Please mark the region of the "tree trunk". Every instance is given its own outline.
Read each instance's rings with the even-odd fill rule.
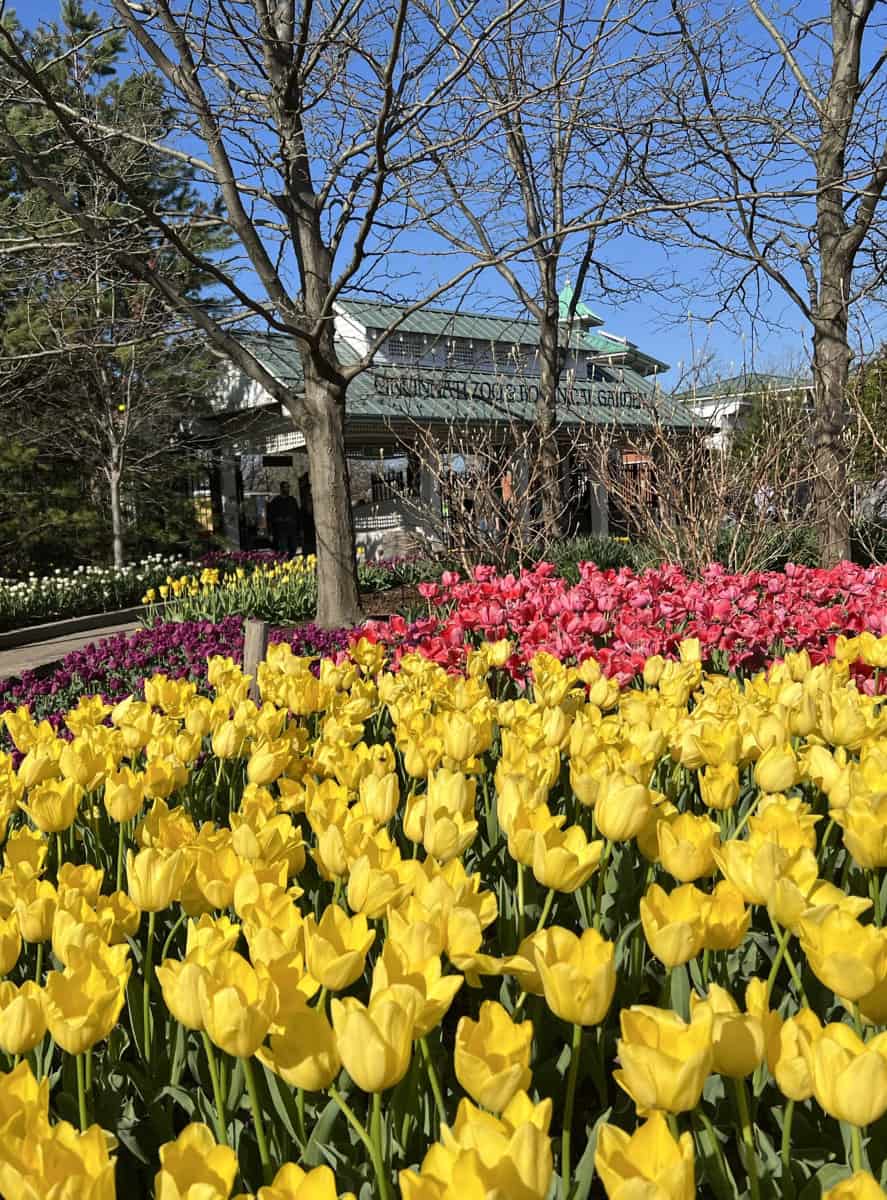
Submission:
[[[345,387],[306,369],[303,425],[306,442],[317,544],[317,623],[323,628],[335,628],[356,624],[361,618],[352,512],[344,437]]]
[[[536,423],[539,439],[538,484],[541,503],[542,527],[546,543],[556,542],[562,535],[562,502],[560,480],[560,457],[557,439],[557,406],[560,377],[558,309],[546,311],[539,325],[540,386],[536,409]]]
[[[819,322],[813,338],[814,393],[816,418],[814,495],[818,543],[822,565],[830,566],[850,557],[850,529],[848,463],[847,447],[843,444],[850,354],[845,333],[842,338],[840,330],[825,331]]]
[[[120,473],[113,469],[109,474],[110,507],[112,534],[112,546],[113,562],[115,567],[121,567],[124,563],[123,525],[120,490]]]

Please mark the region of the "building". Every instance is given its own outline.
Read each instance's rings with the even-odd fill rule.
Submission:
[[[433,545],[446,541],[451,516],[440,471],[431,468],[424,450],[433,440],[443,445],[456,429],[485,436],[517,427],[532,429],[539,374],[537,329],[530,319],[423,307],[403,318],[404,308],[362,299],[344,299],[335,305],[336,338],[344,362],[357,361],[377,338],[403,317],[381,344],[371,368],[352,381],[346,399],[346,451],[349,455],[356,536],[371,555],[398,552],[419,539]],[[679,402],[663,393],[657,378],[668,366],[640,350],[632,341],[605,331],[601,319],[580,301],[565,344],[566,354],[559,395],[558,430],[565,445],[591,424],[627,429],[659,423],[684,433],[695,425],[692,414]],[[307,472],[304,438],[265,391],[232,368],[217,401],[217,419],[230,429],[229,451],[220,469],[224,531],[229,541],[239,545],[261,532],[264,501],[284,478],[299,486],[304,500]],[[268,370],[287,385],[299,389],[303,375],[297,347],[293,340],[274,334],[244,332],[239,335]],[[604,535],[609,527],[608,498],[594,480],[584,479],[579,527]],[[452,456],[451,470],[464,470],[470,454]],[[573,296],[568,284],[560,296],[565,317]],[[522,478],[516,470],[512,486],[519,492]]]
[[[709,432],[709,444],[714,449],[725,449],[732,435],[739,430],[757,405],[766,406],[769,401],[775,407],[802,394],[810,394],[810,381],[797,377],[754,372],[746,372],[729,378],[715,381],[683,392],[677,397],[702,422]]]

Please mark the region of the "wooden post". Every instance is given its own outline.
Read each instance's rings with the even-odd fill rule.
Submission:
[[[243,669],[245,674],[252,676],[249,691],[249,697],[259,704],[259,694],[257,676],[258,665],[265,659],[268,643],[268,635],[269,627],[268,622],[250,618],[245,621],[244,639]]]

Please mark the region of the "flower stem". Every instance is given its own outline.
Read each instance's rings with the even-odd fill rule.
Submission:
[[[788,1099],[784,1113],[781,1142],[781,1154],[782,1170],[781,1185],[783,1194],[790,1198],[794,1196],[795,1191],[794,1180],[791,1170],[791,1135],[795,1104],[794,1100]]]
[[[202,1034],[213,1091],[216,1109],[216,1134],[217,1142],[221,1145],[227,1145],[227,1124],[225,1114],[225,1107],[223,1095],[221,1088],[217,1064],[212,1043],[205,1029]]]
[[[581,1052],[582,1026],[574,1023],[572,1036],[571,1055],[567,1081],[562,1133],[561,1169],[562,1177],[562,1195],[565,1200],[569,1197],[571,1178],[571,1139],[575,1096]]]
[[[38,987],[42,985],[43,966],[44,954],[44,944],[41,940],[37,945],[35,969],[34,976],[34,980]]]
[[[365,1127],[347,1103],[336,1087],[332,1086],[328,1089],[330,1095],[335,1101],[364,1144],[370,1157],[375,1172],[380,1200],[391,1200],[390,1187],[376,1143],[370,1136]]]
[[[594,928],[599,931],[602,923],[602,907],[607,870],[613,847],[612,840],[606,839],[598,870],[595,911],[593,919]]]
[[[252,1059],[242,1058],[241,1062],[243,1067],[246,1084],[252,1109],[264,1182],[267,1185],[271,1183],[273,1176],[273,1168],[270,1160],[264,1126],[262,1119]]]
[[[146,1063],[150,1066],[152,1045],[151,1026],[150,991],[153,962],[153,946],[155,934],[156,912],[149,912],[148,927],[143,969],[144,973],[143,990],[143,1020],[145,1055]]]
[[[549,889],[545,899],[540,917],[536,929],[537,934],[543,929],[550,913],[555,894],[555,889]]]
[[[517,932],[518,946],[523,941],[525,934],[525,907],[524,868],[522,863],[517,862]]]
[[[879,927],[883,924],[883,908],[882,904],[880,880],[876,871],[868,872],[869,878],[869,887],[874,909],[874,924]]]
[[[860,1127],[855,1125],[850,1125],[849,1129],[850,1133],[851,1160],[850,1165],[852,1172],[859,1172],[864,1170],[862,1148],[862,1140]]]
[[[76,1068],[78,1099],[78,1107],[80,1128],[81,1132],[86,1132],[88,1124],[87,1117],[85,1080],[85,1056],[82,1052],[81,1054],[76,1055]]]
[[[447,1116],[439,1080],[430,1049],[427,1041],[427,1037],[423,1036],[419,1040],[420,1045],[436,1107],[441,1124],[447,1124]]]
[[[786,953],[790,931],[784,928],[781,933],[777,933],[778,944],[778,948],[772,964],[770,972],[768,976],[766,988],[766,995],[768,1002],[772,992],[780,966]]]
[[[187,914],[183,909],[182,911],[170,930],[168,935],[165,940],[161,953],[161,961],[166,959],[170,946],[175,935],[180,926],[187,919]]]
[[[56,835],[57,849],[57,878],[64,860],[64,850],[63,846],[62,833],[58,832]]]
[[[125,841],[125,825],[122,820],[118,825],[118,840],[117,853],[116,876],[116,888],[118,891],[122,890]]]
[[[742,1134],[745,1151],[745,1164],[749,1182],[749,1188],[751,1200],[760,1200],[760,1189],[757,1168],[757,1162],[746,1087],[744,1079],[740,1078],[734,1081],[735,1092],[742,1130]]]

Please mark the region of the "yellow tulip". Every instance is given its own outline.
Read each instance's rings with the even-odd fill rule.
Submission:
[[[277,990],[266,968],[260,964],[254,967],[235,951],[224,951],[209,961],[197,982],[202,1020],[207,1033],[215,1045],[234,1057],[251,1058],[263,1041],[278,1010]]]
[[[712,1069],[712,1012],[704,1008],[694,1013],[688,1024],[674,1012],[647,1006],[633,1006],[620,1012],[621,1035],[616,1047],[621,1068],[614,1072],[614,1078],[631,1097],[640,1113],[656,1109],[674,1113],[689,1111],[698,1104],[705,1081]]]
[[[367,918],[361,913],[349,918],[345,911],[337,905],[329,905],[324,911],[319,922],[311,913],[305,918],[304,927],[306,961],[309,972],[321,985],[331,991],[341,991],[348,987],[362,974],[367,953],[375,938],[375,933],[368,928]]]
[[[693,1138],[689,1133],[682,1134],[678,1140],[674,1138],[662,1113],[656,1110],[631,1136],[617,1126],[606,1124],[600,1130],[595,1155],[595,1168],[610,1200],[692,1200],[695,1194]]]
[[[58,759],[62,747],[60,742],[52,741],[35,744],[29,749],[19,765],[17,772],[18,779],[25,788],[31,790],[40,784],[60,777]]]
[[[220,759],[228,759],[241,755],[247,732],[232,720],[227,720],[213,731],[211,742],[213,754]]]
[[[733,808],[738,801],[740,788],[738,768],[735,763],[727,761],[716,765],[707,765],[698,775],[699,788],[701,798],[706,807],[716,811],[726,811]]]
[[[55,887],[49,881],[32,878],[18,888],[15,901],[15,910],[22,938],[27,942],[34,943],[46,941],[51,935],[58,897]]]
[[[533,937],[533,954],[548,1007],[561,1019],[575,1025],[590,1026],[599,1024],[604,1018],[611,1004],[616,982],[614,946],[593,929],[588,929],[579,937],[567,930],[553,925]]]
[[[664,870],[683,883],[690,883],[703,876],[711,875],[715,869],[713,851],[720,843],[718,826],[708,818],[687,813],[681,813],[673,818],[657,822],[658,853],[659,861]]]
[[[599,866],[604,843],[600,840],[589,842],[583,829],[576,824],[563,830],[553,825],[544,832],[534,834],[532,866],[534,877],[543,886],[567,893],[573,892],[585,883]]]
[[[801,947],[813,972],[822,983],[843,998],[855,1001],[871,992],[887,978],[887,931],[871,925],[862,926],[854,916],[833,905],[809,909],[799,922]]]
[[[325,1090],[334,1081],[342,1065],[334,1033],[324,1012],[315,1007],[310,1007],[303,995],[296,992],[287,998],[287,1017],[285,1025],[272,1027],[269,1047],[260,1047],[257,1052],[258,1060],[292,1087],[313,1091]]]
[[[47,840],[41,833],[22,826],[8,836],[4,853],[4,861],[6,868],[17,872],[22,870],[31,875],[38,875],[42,873],[48,851]]]
[[[813,1041],[802,1040],[800,1046],[811,1074],[814,1096],[821,1107],[834,1118],[856,1126],[866,1126],[879,1119],[887,1110],[887,1032],[866,1043],[848,1026],[843,1024],[828,1024]]]
[[[776,1057],[772,1067],[772,1073],[782,1093],[789,1099],[800,1101],[808,1099],[813,1093],[813,1083],[807,1050],[822,1032],[822,1026],[817,1016],[810,1009],[804,1008],[783,1022],[779,1035]]]
[[[19,986],[7,981],[0,982],[0,1049],[11,1055],[23,1055],[35,1047],[45,1036],[46,1024],[42,989],[33,981],[28,980]]]
[[[510,1102],[499,1118],[479,1110],[467,1098],[460,1101],[454,1125],[441,1127],[441,1141],[428,1149],[419,1173],[409,1170],[400,1172],[400,1186],[403,1200],[439,1200],[456,1196],[477,1197],[508,1197],[517,1200],[543,1200],[549,1191],[553,1170],[552,1157],[548,1132],[551,1116],[551,1100],[533,1106],[525,1092],[520,1092]]]
[[[134,902],[142,912],[158,912],[168,907],[175,900],[180,898],[188,869],[188,863],[182,851],[167,852],[150,848],[135,853],[128,851],[126,860],[128,892]]]
[[[754,767],[754,780],[763,792],[782,793],[787,791],[799,781],[799,770],[797,758],[791,746],[787,743],[780,746],[772,746],[761,754]]]
[[[822,1194],[822,1200],[883,1200],[884,1191],[872,1175],[865,1171],[858,1171],[848,1178],[835,1185]]]
[[[651,813],[652,801],[649,789],[624,772],[617,771],[606,776],[602,782],[594,809],[595,820],[598,830],[604,838],[613,841],[624,841],[635,837],[645,825]]]
[[[105,756],[99,746],[90,737],[80,736],[64,744],[59,755],[59,768],[64,778],[73,782],[86,792],[98,787],[105,775],[106,763]]]
[[[124,943],[128,937],[134,936],[138,929],[141,917],[140,911],[125,891],[116,891],[108,895],[99,896],[96,903],[96,914],[100,924],[104,930],[109,946]]]
[[[247,778],[249,783],[264,785],[272,783],[284,772],[291,757],[292,749],[288,740],[283,739],[278,741],[270,741],[254,746],[247,762]]]
[[[358,858],[351,866],[346,893],[349,906],[354,912],[360,912],[372,920],[382,918],[390,907],[398,907],[409,893],[409,886],[400,880],[395,862],[386,866],[382,855],[375,843],[370,842],[367,847],[367,853]]]
[[[359,786],[360,799],[378,826],[384,826],[393,818],[399,806],[400,798],[399,781],[396,773],[391,772],[381,776],[369,775],[362,779]]]
[[[188,1200],[199,1196],[203,1200],[228,1200],[238,1168],[236,1153],[227,1146],[217,1145],[209,1128],[203,1124],[193,1123],[185,1127],[174,1142],[169,1142],[161,1146],[159,1153],[161,1166],[155,1177],[155,1200]]]
[[[116,1023],[125,999],[125,991],[131,968],[127,947],[122,946],[100,953],[72,948],[69,966],[62,972],[52,971],[47,975],[44,992],[44,1007],[48,1030],[53,1039],[69,1054],[80,1054],[109,1035]]]
[[[21,953],[22,937],[18,920],[16,915],[5,918],[0,918],[0,976],[8,974],[15,967]]]
[[[755,842],[733,838],[713,851],[716,863],[724,876],[740,890],[748,903],[755,905],[767,905],[772,899],[778,880],[784,875],[789,875],[800,870],[805,879],[810,877],[809,864],[812,858],[809,851],[799,851],[793,855],[769,841]],[[815,876],[815,860],[813,860],[813,876]]]
[[[494,1001],[483,1001],[477,1022],[464,1015],[457,1026],[454,1059],[455,1073],[460,1084],[477,1103],[494,1112],[501,1112],[518,1091],[526,1090],[531,1081],[530,1058],[534,1025],[529,1021],[515,1023],[501,1005]]]
[[[712,1068],[714,1072],[733,1079],[739,1079],[750,1075],[763,1060],[766,1049],[764,1029],[761,1020],[754,1014],[741,1012],[731,995],[717,984],[711,984],[706,999],[702,1000],[696,994],[691,995],[691,1015],[706,1006],[712,1012],[712,1043],[713,1055]]]
[[[653,953],[669,968],[683,964],[696,956],[702,949],[711,902],[711,898],[691,884],[685,884],[668,894],[658,885],[652,884],[640,901],[640,917],[646,939]]]
[[[746,907],[742,892],[728,880],[722,880],[715,887],[710,898],[711,902],[706,917],[703,935],[703,945],[706,950],[725,950],[734,949],[740,945],[745,938],[751,919],[751,910]]]
[[[28,795],[28,803],[20,805],[38,829],[44,833],[57,833],[66,831],[74,822],[84,789],[77,783],[70,779],[60,780],[50,779],[32,788]]]
[[[338,1194],[334,1174],[328,1166],[324,1165],[306,1171],[294,1163],[286,1163],[280,1168],[271,1184],[259,1189],[255,1200],[355,1200],[353,1192]]]
[[[139,812],[144,801],[144,786],[142,777],[129,767],[121,767],[120,769],[107,775],[104,786],[103,801],[110,818],[119,823],[133,819]]]
[[[368,1093],[378,1093],[396,1085],[405,1075],[410,1063],[417,995],[412,987],[395,985],[372,995],[367,1007],[354,998],[332,999],[331,1013],[338,1051],[345,1069],[360,1089]]]
[[[373,970],[371,995],[397,984],[413,987],[418,996],[414,1017],[414,1038],[425,1036],[442,1021],[463,981],[462,975],[443,975],[439,954],[430,953],[418,959],[410,957],[410,947],[402,942],[398,943],[388,938]]]
[[[174,1018],[187,1028],[195,1030],[203,1030],[204,1022],[201,1004],[200,982],[205,972],[208,957],[197,950],[183,959],[166,959],[154,970],[160,984],[165,1004]]]
[[[452,815],[461,814],[467,818],[473,817],[475,807],[476,781],[461,772],[444,768],[440,768],[428,775],[426,798],[427,812],[437,813],[442,810]]]
[[[846,808],[834,811],[832,815],[835,821],[842,829],[844,845],[857,864],[867,870],[879,869],[887,865],[887,796],[881,795],[868,797],[852,797]]]
[[[452,814],[444,808],[433,812],[427,805],[423,831],[422,844],[427,854],[443,863],[461,856],[476,838],[479,826],[476,820],[467,818],[460,812]]]

